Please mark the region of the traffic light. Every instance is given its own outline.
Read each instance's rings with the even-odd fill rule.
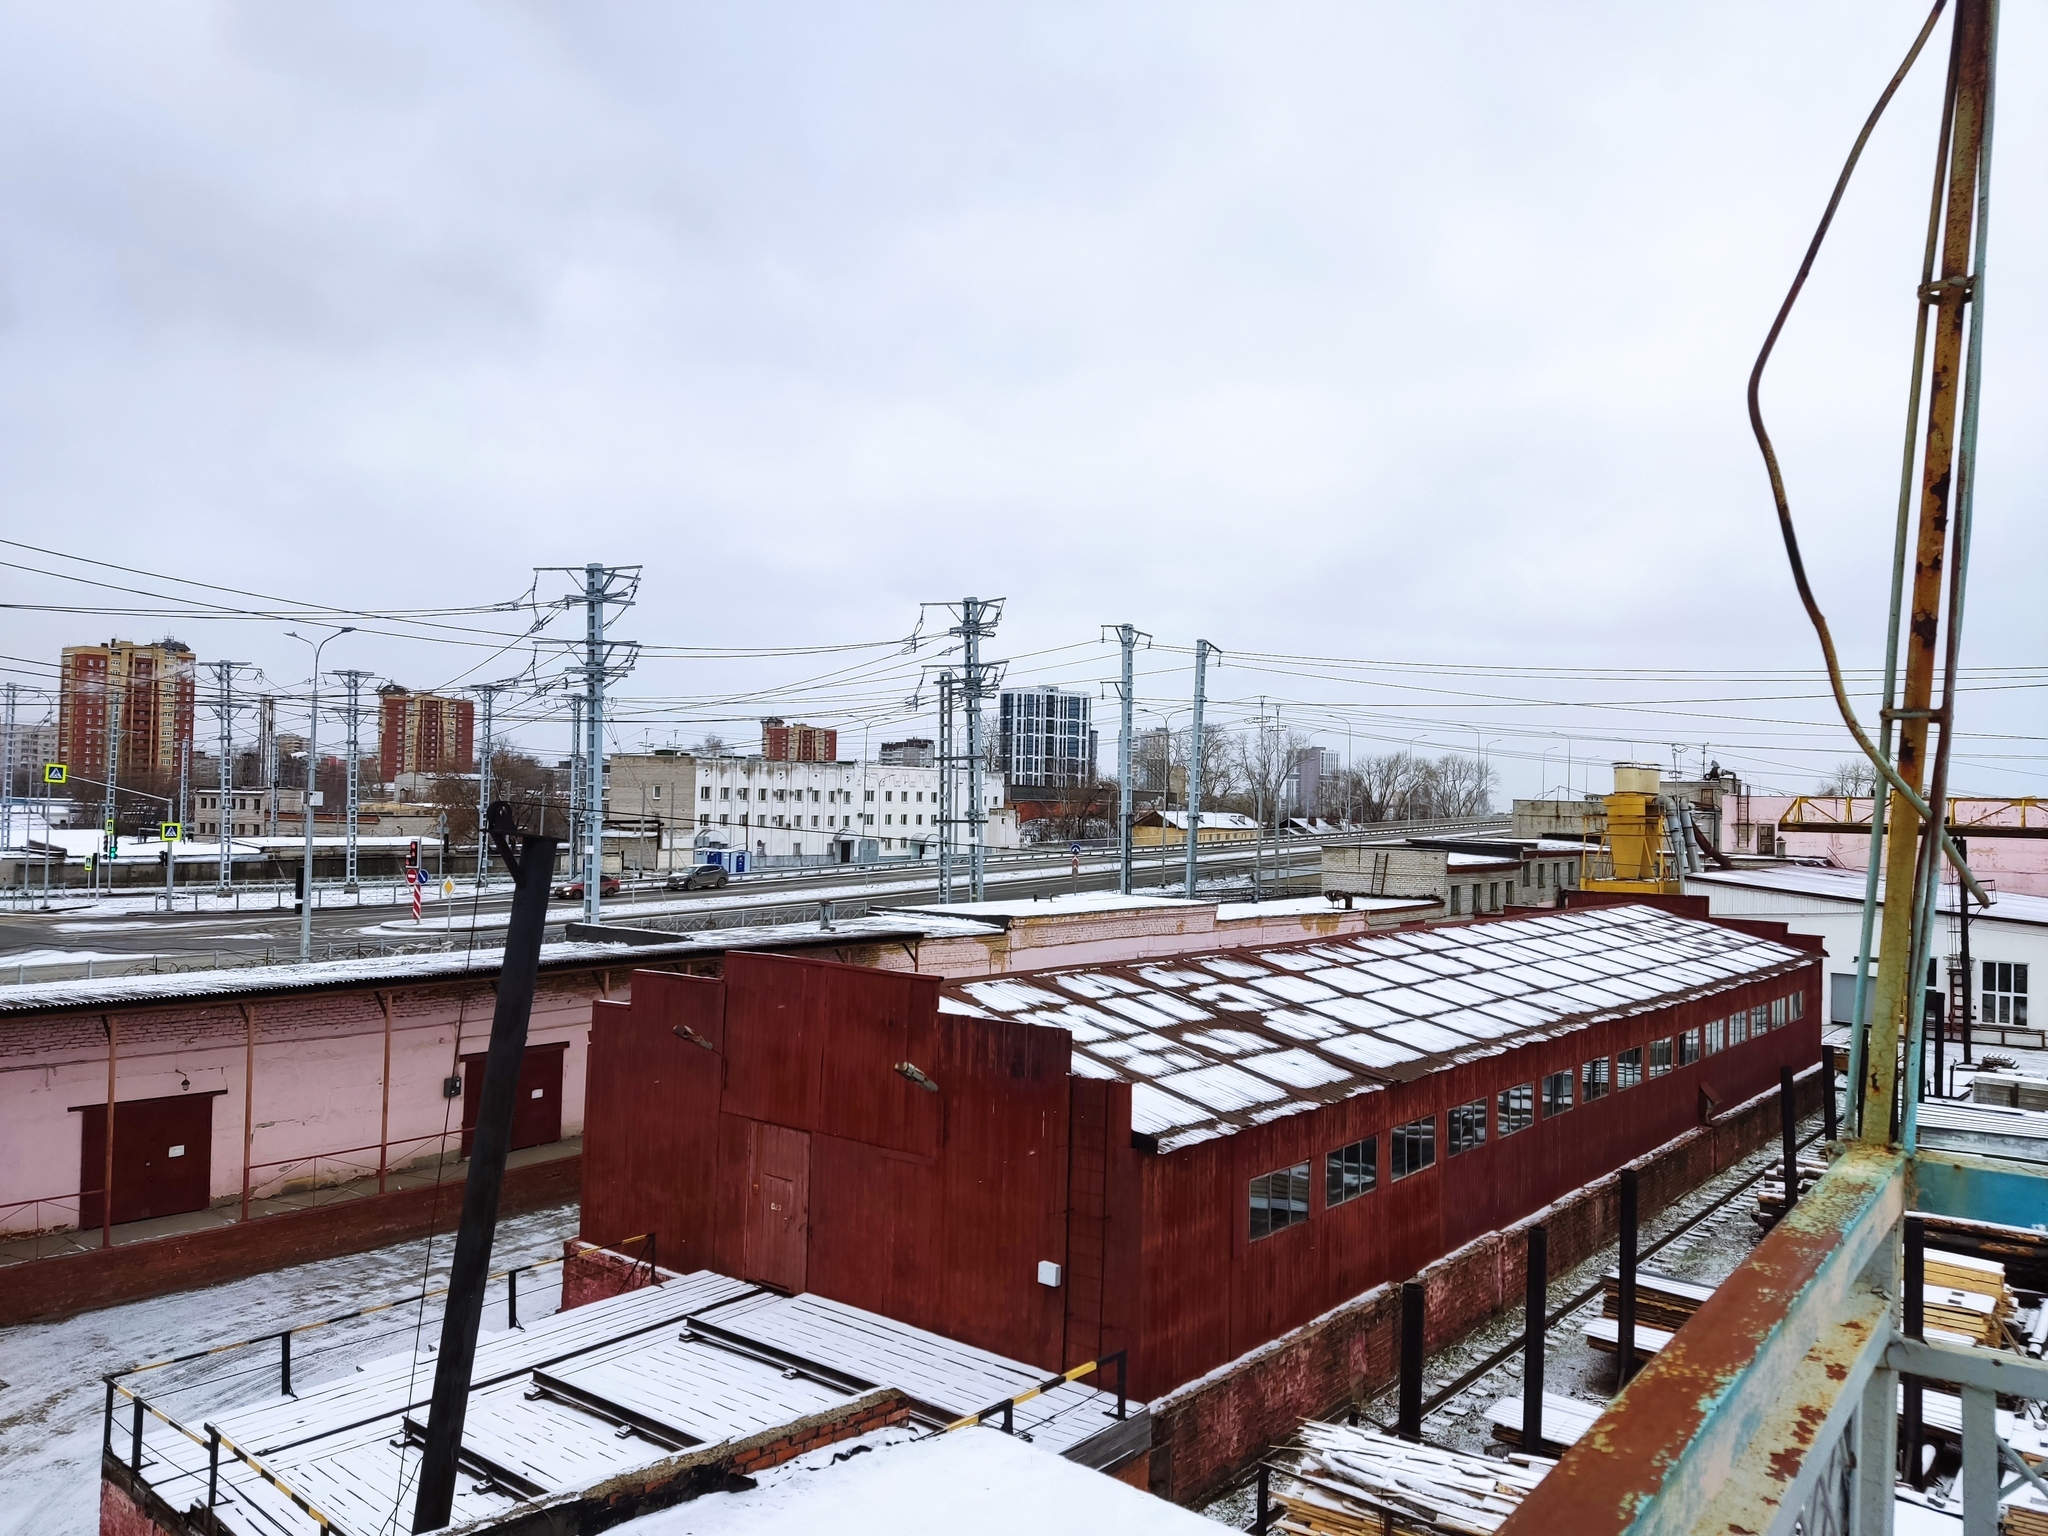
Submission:
[[[418,869],[420,864],[420,843],[418,839],[413,839],[409,841],[406,859],[406,867],[409,871]]]

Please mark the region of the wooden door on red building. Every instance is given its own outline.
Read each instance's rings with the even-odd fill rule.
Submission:
[[[561,1137],[563,1070],[567,1046],[565,1042],[527,1046],[522,1058],[516,1094],[509,1151],[560,1141]],[[463,1113],[461,1155],[468,1158],[479,1112],[487,1055],[463,1056]]]
[[[810,1133],[755,1121],[751,1126],[745,1213],[743,1219],[742,1278],[794,1293],[805,1290],[807,1279]]]
[[[210,1195],[211,1116],[215,1093],[183,1093],[154,1099],[123,1101],[115,1105],[112,1222],[121,1223],[205,1209]],[[104,1223],[107,1107],[104,1103],[77,1107],[81,1118],[80,1226],[89,1230]]]

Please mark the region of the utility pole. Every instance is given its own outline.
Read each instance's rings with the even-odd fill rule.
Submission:
[[[264,695],[258,702],[258,768],[264,793],[263,806],[264,836],[274,838],[279,833],[277,809],[280,784],[280,769],[276,723],[276,696]]]
[[[225,893],[232,884],[231,799],[233,773],[232,756],[233,675],[236,670],[249,664],[235,661],[216,661],[210,664],[215,676],[217,691],[214,707],[217,716],[219,757],[218,768],[218,889]]]
[[[345,832],[345,891],[352,894],[358,891],[358,816],[360,800],[359,771],[360,758],[359,729],[360,690],[362,682],[374,674],[352,669],[338,672],[347,690],[347,742]]]
[[[107,757],[103,826],[103,854],[98,863],[102,891],[111,891],[113,884],[112,862],[118,847],[116,827],[117,807],[116,793],[121,743],[121,691],[110,688],[107,699],[108,718]]]
[[[570,700],[570,741],[568,803],[565,825],[568,830],[568,841],[573,851],[583,825],[582,742],[582,700],[580,696],[572,696]],[[572,866],[575,857],[572,850]]]
[[[955,674],[949,669],[938,676],[939,703],[938,752],[940,810],[939,899],[942,904],[951,904],[954,894],[954,870],[958,820],[955,736]]]
[[[1133,891],[1132,836],[1135,803],[1132,782],[1133,682],[1133,658],[1137,639],[1151,639],[1128,623],[1114,626],[1121,649],[1121,679],[1120,683],[1121,715],[1119,750],[1120,809],[1119,818],[1119,893],[1129,894]]]
[[[488,810],[492,800],[492,780],[493,726],[495,695],[507,685],[499,683],[477,685],[473,690],[478,696],[481,708],[481,734],[478,752],[479,786],[478,812],[479,816],[476,886],[481,889],[485,882],[489,866],[488,855]]]
[[[18,684],[8,683],[5,687],[5,726],[4,750],[0,750],[0,773],[4,773],[4,779],[0,779],[0,849],[11,849],[13,845],[15,753],[16,745],[16,713]],[[26,863],[24,859],[24,884],[26,884]]]
[[[301,901],[300,962],[309,963],[312,956],[312,916],[314,904],[314,837],[316,814],[320,799],[317,787],[317,747],[320,659],[325,644],[342,634],[354,632],[354,626],[339,626],[315,643],[295,634],[291,636],[311,645],[313,652],[305,776],[306,780],[303,792],[304,830],[303,884]]]
[[[1206,668],[1208,657],[1218,651],[1207,640],[1198,640],[1195,649],[1195,678],[1186,801],[1187,830],[1186,841],[1185,896],[1192,901],[1197,893],[1198,845],[1202,783]]]
[[[581,839],[584,922],[600,922],[604,793],[603,746],[605,687],[610,678],[625,676],[637,659],[638,642],[613,642],[606,638],[607,610],[632,607],[640,580],[641,566],[610,567],[592,562],[581,568],[548,568],[582,575],[584,588],[578,599],[585,607],[586,621],[581,663],[572,664],[567,673],[583,682],[581,751],[585,793],[583,826],[576,830]]]

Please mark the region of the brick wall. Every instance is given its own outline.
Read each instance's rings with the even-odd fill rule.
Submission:
[[[678,1277],[674,1272],[658,1269],[649,1258],[634,1257],[611,1249],[595,1247],[579,1239],[565,1239],[560,1311],[565,1311]]]
[[[1299,1423],[1372,1395],[1395,1381],[1398,1368],[1399,1285],[1382,1285],[1154,1402],[1150,1491],[1188,1505],[1212,1495],[1249,1469],[1271,1445],[1291,1437]],[[1523,1302],[1527,1227],[1545,1224],[1551,1274],[1574,1267],[1618,1238],[1619,1178],[1610,1174],[1502,1231],[1488,1233],[1428,1266],[1417,1277],[1425,1286],[1425,1348],[1440,1350],[1501,1311]],[[1639,1209],[1645,1219],[1781,1135],[1776,1089],[1747,1101],[1629,1165],[1639,1170]],[[1801,1074],[1796,1097],[1802,1117],[1819,1110],[1821,1077],[1817,1066]]]

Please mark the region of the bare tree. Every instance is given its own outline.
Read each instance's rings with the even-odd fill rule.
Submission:
[[[1255,813],[1265,825],[1277,828],[1283,819],[1282,801],[1287,781],[1301,752],[1311,744],[1308,735],[1300,730],[1261,727],[1236,738],[1235,766],[1252,801]]]
[[[1860,756],[1839,761],[1827,777],[1820,781],[1815,792],[1821,795],[1867,797],[1874,795],[1877,778],[1876,771],[1868,759]]]
[[[727,754],[730,750],[726,741],[720,734],[714,731],[707,731],[692,750],[696,756],[715,757]]]

